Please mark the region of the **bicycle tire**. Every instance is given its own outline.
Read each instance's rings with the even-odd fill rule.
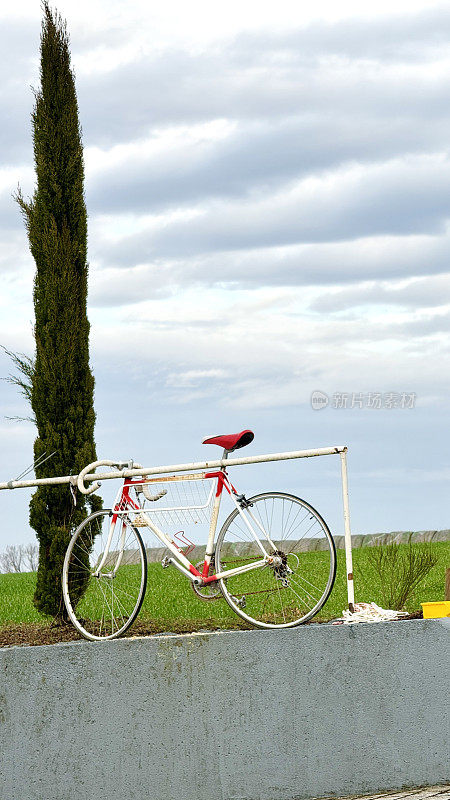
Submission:
[[[75,628],[86,638],[92,640],[114,639],[122,635],[131,625],[139,613],[145,594],[147,579],[147,558],[145,548],[139,532],[125,516],[119,516],[114,527],[107,560],[99,574],[95,575],[95,567],[100,564],[110,530],[113,513],[112,509],[103,509],[92,514],[79,526],[73,535],[66,552],[62,577],[63,597],[68,614]],[[123,555],[118,562],[118,555],[123,542]]]
[[[223,595],[234,612],[255,627],[266,628],[283,628],[294,627],[309,621],[323,606],[332,591],[336,573],[336,551],[333,538],[326,523],[321,516],[310,504],[294,495],[278,492],[267,492],[251,497],[249,510],[261,523],[275,546],[275,550],[262,540],[269,554],[277,556],[279,566],[269,565],[235,576],[220,580],[219,584]],[[225,521],[218,536],[215,557],[217,573],[261,559],[262,554],[250,533],[242,522],[239,512],[236,508]],[[316,572],[320,587],[312,580]],[[306,549],[306,545],[315,545],[315,550]]]

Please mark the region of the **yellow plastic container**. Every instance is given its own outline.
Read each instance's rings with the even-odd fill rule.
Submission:
[[[426,602],[421,604],[423,611],[423,618],[426,619],[431,618],[435,618],[450,617],[450,601],[441,601],[437,602]]]

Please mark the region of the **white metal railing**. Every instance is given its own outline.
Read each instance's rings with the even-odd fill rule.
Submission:
[[[78,475],[59,476],[51,478],[45,478],[30,480],[13,480],[0,483],[0,490],[22,488],[29,488],[44,485],[49,486],[67,484],[78,486],[83,493],[90,493],[98,489],[101,481],[122,478],[144,477],[152,475],[162,475],[170,473],[187,472],[199,470],[208,470],[241,465],[270,462],[339,454],[341,462],[341,472],[345,541],[346,569],[348,604],[352,612],[354,608],[354,591],[350,521],[348,491],[347,464],[346,456],[348,448],[344,446],[331,447],[242,457],[225,458],[200,462],[152,467],[143,467],[131,461],[99,461],[87,466],[90,469],[102,466],[119,467],[108,472],[96,474],[90,473],[85,474],[86,468]],[[83,481],[97,483],[86,491]]]

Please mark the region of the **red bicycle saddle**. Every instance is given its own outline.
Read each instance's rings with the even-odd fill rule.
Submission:
[[[205,438],[202,443],[205,444],[215,444],[222,447],[230,452],[250,444],[254,437],[254,433],[250,430],[245,430],[235,434],[221,435]]]

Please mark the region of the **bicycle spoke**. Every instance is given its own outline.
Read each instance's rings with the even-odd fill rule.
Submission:
[[[68,612],[75,626],[85,637],[93,639],[114,638],[126,630],[137,615],[144,596],[147,575],[145,550],[137,530],[122,519],[112,527],[112,514],[108,511],[94,513],[83,523],[72,538],[65,561],[63,575],[63,593]],[[96,578],[94,572],[103,560],[104,566]]]
[[[293,496],[279,493],[251,497],[248,518],[263,545],[273,541],[275,550],[269,546],[268,553],[271,559],[263,568],[227,577],[226,570],[250,564],[255,555],[248,543],[249,533],[242,518],[246,510],[235,510],[224,524],[218,538],[216,554],[217,572],[225,572],[225,577],[219,581],[226,600],[238,614],[253,624],[262,627],[283,627],[295,625],[308,620],[324,603],[332,588],[335,572],[335,551],[333,542],[325,523],[310,505]],[[315,553],[306,551],[301,541],[312,537],[320,543],[320,559]],[[262,530],[254,526],[256,519]],[[242,553],[235,550],[242,545]]]
[[[299,579],[300,580],[308,584],[312,589],[316,589],[320,594],[320,588],[306,579],[305,577],[300,574],[296,576],[298,580],[297,580],[297,584],[298,584],[300,588],[302,588],[298,582]]]
[[[309,606],[308,606],[304,599],[296,592],[295,591],[289,583],[287,588],[289,588],[292,593],[299,599],[301,603],[308,608],[312,608]]]

